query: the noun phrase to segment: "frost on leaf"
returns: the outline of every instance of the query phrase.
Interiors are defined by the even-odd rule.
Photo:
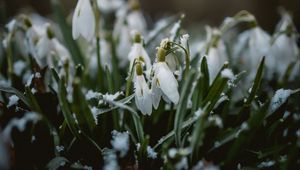
[[[3,132],[4,136],[4,137],[9,139],[10,137],[11,132],[14,127],[15,127],[20,131],[24,131],[27,123],[30,122],[36,123],[41,118],[37,113],[33,112],[28,112],[21,118],[13,118],[8,124],[5,128]]]
[[[292,90],[291,90],[280,89],[276,91],[274,96],[273,97],[271,101],[270,109],[271,113],[275,111],[283,104],[287,101],[288,97],[292,94]]]
[[[9,102],[7,106],[8,107],[10,107],[14,105],[17,105],[19,100],[19,97],[15,96],[17,95],[13,95],[9,97]]]

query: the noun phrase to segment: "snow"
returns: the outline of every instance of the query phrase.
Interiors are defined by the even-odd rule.
[[[19,100],[19,97],[15,96],[17,95],[13,95],[9,97],[9,102],[7,106],[8,107],[10,107],[14,105],[17,105]]]
[[[64,146],[57,146],[55,147],[58,152],[60,152],[64,151]]]
[[[275,161],[271,160],[269,161],[265,161],[261,162],[258,166],[258,168],[263,168],[272,167],[275,163]]]
[[[114,94],[110,94],[106,93],[107,94],[103,95],[103,100],[106,101],[113,101],[119,97],[119,96],[123,95],[123,92],[119,91]]]
[[[275,94],[271,100],[270,111],[272,112],[276,111],[279,107],[287,101],[288,97],[292,94],[292,90],[288,89],[287,90],[283,89],[280,89],[276,91]]]
[[[112,133],[112,137],[113,139],[111,140],[111,144],[113,147],[113,149],[120,152],[120,156],[123,157],[126,155],[129,149],[129,136],[128,132],[119,132],[115,130],[113,130]]]
[[[28,112],[21,118],[13,118],[8,124],[5,128],[3,132],[5,138],[10,139],[10,134],[13,128],[15,127],[20,131],[24,131],[26,126],[27,122],[31,122],[35,123],[42,118],[36,113],[34,112]]]
[[[227,79],[234,80],[235,78],[235,77],[231,69],[225,68],[227,69],[225,69],[221,72],[221,76],[224,78],[229,78]]]
[[[221,118],[217,115],[213,115],[208,117],[208,121],[212,123],[218,127],[221,128],[223,128],[223,122]]]
[[[38,72],[36,72],[34,76],[36,78],[41,78],[42,77],[40,73]]]
[[[171,148],[170,150],[169,148],[168,154],[170,158],[175,158],[175,157],[177,153],[177,149],[173,148]]]
[[[14,72],[17,76],[20,76],[24,69],[25,69],[26,65],[26,63],[24,62],[25,61],[19,60],[15,62],[13,66]]]
[[[109,150],[104,152],[106,153],[103,153],[104,164],[105,164],[103,168],[103,170],[118,170],[120,169],[118,165],[116,153],[112,151],[107,149],[105,150]]]
[[[194,114],[196,118],[197,118],[203,115],[204,113],[202,109],[200,107]]]
[[[219,167],[212,164],[208,164],[201,160],[191,169],[194,170],[219,170]]]
[[[155,159],[157,158],[157,153],[153,150],[154,149],[149,146],[147,146],[147,154],[148,158]]]
[[[188,169],[188,161],[186,157],[185,157],[181,158],[181,159],[177,164],[176,162],[175,169],[178,170],[184,170]]]
[[[34,77],[34,74],[31,74],[26,81],[26,86],[29,87],[30,86],[32,81]]]
[[[101,95],[101,93],[95,92],[91,90],[88,90],[87,94],[85,96],[86,100],[89,100],[95,98],[96,99],[100,97]]]
[[[97,124],[98,124],[97,117],[99,114],[99,109],[96,107],[92,107],[91,110],[93,116],[96,123]]]

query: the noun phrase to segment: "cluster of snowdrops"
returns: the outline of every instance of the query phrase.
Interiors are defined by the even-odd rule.
[[[0,137],[0,169],[18,168],[25,169],[43,168],[54,169],[64,168],[79,169],[147,169],[151,168],[178,169],[208,169],[254,167],[262,168],[279,167],[285,169],[299,166],[300,160],[292,151],[300,151],[299,108],[296,104],[299,99],[299,52],[299,35],[288,12],[280,10],[281,18],[272,36],[262,29],[253,15],[244,10],[231,17],[227,17],[219,27],[204,27],[190,35],[183,29],[182,24],[186,18],[182,15],[163,18],[157,21],[150,30],[137,0],[79,0],[70,20],[64,18],[59,1],[51,0],[56,22],[32,13],[27,15],[21,14],[12,19],[6,26],[1,37],[1,61],[0,88],[1,92]],[[255,138],[268,138],[256,146]],[[31,151],[35,152],[32,158],[25,157]]]

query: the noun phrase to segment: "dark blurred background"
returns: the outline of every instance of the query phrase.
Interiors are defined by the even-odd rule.
[[[162,16],[166,16],[172,14],[176,14],[181,12],[185,12],[187,16],[185,23],[187,26],[192,23],[205,23],[214,26],[218,26],[226,16],[232,16],[241,10],[248,10],[256,16],[259,23],[264,29],[270,32],[273,32],[275,26],[279,19],[278,7],[282,7],[293,13],[294,21],[299,32],[300,28],[300,0],[140,0],[143,11],[148,20],[153,22]],[[49,0],[0,0],[0,4],[1,18],[0,22],[1,26],[10,18],[19,12],[25,7],[29,7],[42,15],[47,16],[51,15],[51,6]],[[66,15],[75,8],[76,0],[61,0],[65,10]]]

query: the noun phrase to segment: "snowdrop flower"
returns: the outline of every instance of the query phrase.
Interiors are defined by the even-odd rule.
[[[249,78],[252,79],[254,77],[256,68],[257,68],[262,57],[265,56],[267,57],[266,60],[269,60],[267,56],[270,48],[270,35],[259,27],[257,26],[255,21],[253,21],[253,27],[247,30],[240,34],[237,40],[233,54],[234,60],[240,62],[237,64],[243,64],[250,73],[250,74]]]
[[[209,69],[210,83],[215,79],[219,71],[222,67],[224,63],[227,59],[226,50],[224,42],[220,39],[221,34],[218,29],[213,29],[207,28],[208,35],[210,35],[209,41],[207,43],[206,56],[207,54],[207,62]]]
[[[117,48],[118,57],[119,61],[119,66],[122,68],[126,67],[128,63],[128,59],[127,58],[131,48],[132,40],[131,42],[130,30],[128,26],[126,25],[125,24],[122,28],[121,26],[120,35],[118,36],[119,40]]]
[[[25,35],[24,46],[26,47],[26,51],[27,55],[32,55],[30,56],[36,57],[37,55],[36,49],[35,47],[37,43],[40,38],[40,36],[42,33],[42,29],[43,28],[32,25],[31,20],[30,22],[29,18],[24,18],[24,23],[26,31]]]
[[[152,102],[151,93],[147,83],[146,82],[144,77],[143,74],[142,66],[140,62],[137,62],[136,67],[136,75],[134,84],[135,90],[135,102],[138,109],[144,114],[151,115],[152,111]]]
[[[50,26],[47,22],[47,24],[45,24],[45,28],[43,34],[40,35],[40,38],[37,43],[35,49],[36,47],[37,56],[36,58],[39,65],[44,66],[48,65],[52,67],[53,65],[54,58],[52,57],[57,57],[58,60],[64,62],[71,59],[71,56],[69,52],[66,48],[66,47],[61,44],[58,40],[58,39],[54,37],[54,34],[50,28]]]
[[[73,16],[72,25],[72,34],[74,39],[78,39],[80,35],[86,39],[87,41],[91,41],[94,36],[95,32],[95,18],[92,7],[90,1],[91,0],[78,0]]]
[[[148,54],[144,48],[142,42],[142,38],[140,34],[139,33],[135,33],[134,38],[134,42],[128,55],[128,58],[130,62],[130,67],[128,68],[132,68],[134,60],[138,59],[144,62],[146,66],[146,69],[149,70],[151,69],[151,62],[150,58]]]
[[[97,4],[99,9],[103,12],[109,12],[114,11],[118,9],[122,6],[124,5],[124,1],[122,0],[97,0]]]
[[[123,6],[122,8],[119,8],[116,14],[116,20],[114,30],[114,37],[121,36],[123,35],[121,33],[122,27],[128,27],[129,30],[136,30],[141,33],[144,34],[146,31],[147,25],[146,27],[146,22],[142,13],[140,9],[139,2],[136,0],[130,0],[127,6]]]
[[[174,103],[175,104],[177,104],[179,100],[178,83],[174,76],[172,72],[165,61],[166,51],[166,50],[161,47],[158,48],[157,57],[157,63],[154,64],[153,68],[154,72],[154,76],[152,80],[152,99],[154,108],[157,109],[160,101],[160,98],[163,97],[163,98],[166,102],[170,101]]]
[[[131,9],[131,10],[127,16],[126,19],[128,24],[131,29],[134,29],[144,34],[146,31],[147,26],[146,23],[145,19],[140,9],[140,5],[138,1],[139,0],[131,0],[130,2],[129,0],[129,5]]]
[[[165,60],[168,66],[172,72],[175,72],[177,70],[178,62],[178,61],[174,53],[172,53],[168,54],[165,58]],[[162,40],[160,44],[160,46],[164,48],[166,50],[170,50],[171,48],[170,43],[170,39],[168,38],[166,38]]]
[[[274,41],[271,48],[271,52],[273,63],[272,65],[269,65],[269,71],[272,73],[276,72],[279,76],[283,76],[287,68],[290,63],[297,60],[297,56],[299,55],[299,49],[297,45],[298,35],[296,35],[296,29],[293,23],[291,16],[286,12],[282,12],[282,18],[278,25],[277,26],[277,30],[274,36]]]

